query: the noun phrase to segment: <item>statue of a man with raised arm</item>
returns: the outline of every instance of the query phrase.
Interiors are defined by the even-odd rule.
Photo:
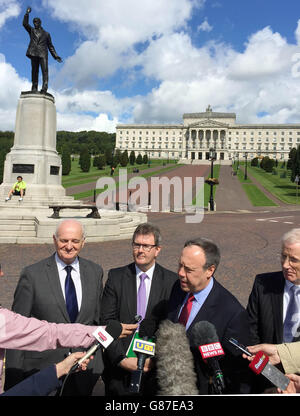
[[[30,38],[30,42],[26,54],[31,60],[32,72],[32,91],[38,91],[38,85],[39,67],[41,67],[43,82],[42,86],[41,93],[46,93],[48,88],[48,49],[55,60],[62,63],[62,60],[57,54],[51,40],[50,34],[44,30],[41,26],[41,20],[37,17],[33,19],[34,28],[28,24],[29,18],[29,14],[32,8],[28,7],[24,16],[23,25],[29,34]]]

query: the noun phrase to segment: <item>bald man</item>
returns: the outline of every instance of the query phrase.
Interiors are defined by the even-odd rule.
[[[56,252],[50,257],[39,262],[26,267],[22,270],[20,278],[16,288],[12,310],[25,316],[57,323],[70,323],[74,322],[89,325],[100,325],[100,303],[103,287],[102,283],[103,271],[101,267],[93,262],[80,257],[79,254],[85,243],[85,236],[83,226],[79,221],[71,219],[62,221],[58,226],[53,237],[54,244]],[[5,389],[10,388],[21,380],[39,370],[63,360],[72,350],[65,348],[60,348],[56,350],[41,352],[11,350],[7,353],[6,364],[6,376]],[[91,396],[91,392],[103,370],[102,354],[99,350],[94,359],[90,364],[87,371],[73,374],[67,381],[64,390],[64,395]]]

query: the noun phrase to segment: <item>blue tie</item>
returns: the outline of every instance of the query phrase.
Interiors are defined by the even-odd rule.
[[[76,293],[75,286],[71,276],[72,266],[66,266],[65,269],[67,273],[66,279],[65,282],[65,290],[66,306],[70,319],[70,320],[73,324],[76,320],[78,313],[78,307]]]
[[[284,323],[284,336],[283,338],[284,342],[291,342],[295,341],[299,339],[299,327],[300,321],[299,317],[300,309],[299,305],[300,295],[300,287],[296,285],[293,285],[290,290],[290,300],[288,306]]]

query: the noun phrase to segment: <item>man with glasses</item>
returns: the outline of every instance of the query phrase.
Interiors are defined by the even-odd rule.
[[[103,287],[102,282],[103,271],[100,265],[80,257],[79,254],[85,243],[85,238],[83,226],[79,221],[72,219],[61,221],[58,226],[53,238],[56,251],[52,256],[39,262],[26,267],[22,270],[20,279],[16,288],[12,310],[22,315],[56,323],[78,323],[96,326],[100,324],[100,306]],[[43,352],[11,350],[7,352],[6,365],[6,380],[5,389],[10,388],[27,376],[52,364],[63,360],[71,351],[67,348],[60,348],[56,350],[50,350]],[[64,390],[64,395],[90,395],[92,390],[103,370],[102,354],[98,352],[86,372],[76,373],[69,378]]]
[[[247,310],[250,318],[252,342],[252,345],[265,343],[272,344],[278,344],[300,340],[300,228],[288,232],[282,237],[281,256],[281,271],[257,275],[250,295]],[[265,389],[267,385],[258,386],[259,391]]]
[[[104,324],[111,319],[115,319],[125,323],[132,323],[136,315],[141,315],[143,319],[154,319],[157,324],[167,316],[168,299],[173,285],[178,278],[177,274],[160,266],[156,261],[161,249],[161,234],[157,227],[149,223],[139,224],[134,233],[132,240],[132,251],[134,262],[126,266],[110,270],[104,290],[102,301],[102,323]],[[129,388],[132,372],[137,369],[137,357],[126,357],[126,354],[132,337],[128,337],[120,342],[116,341],[107,349],[105,356],[105,370],[103,376],[107,395],[130,395]],[[145,364],[143,377],[141,395],[152,395],[156,393],[155,373],[151,359],[147,359]]]

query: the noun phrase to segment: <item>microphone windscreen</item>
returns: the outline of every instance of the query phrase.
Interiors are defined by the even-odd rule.
[[[120,335],[122,332],[122,327],[121,323],[115,320],[112,320],[108,322],[108,324],[105,329],[114,339],[117,339]]]
[[[141,338],[145,337],[149,337],[149,338],[153,337],[157,328],[156,321],[152,319],[144,319],[141,323],[139,329],[139,337]]]
[[[159,395],[198,395],[198,390],[196,385],[197,377],[194,368],[194,360],[190,348],[189,342],[186,334],[185,327],[181,324],[166,320],[161,322],[158,330],[156,334],[156,357],[157,377],[159,388]]]
[[[193,347],[197,347],[201,345],[218,342],[219,341],[217,333],[214,325],[207,321],[200,321],[196,323],[192,329],[191,334],[191,344]]]

